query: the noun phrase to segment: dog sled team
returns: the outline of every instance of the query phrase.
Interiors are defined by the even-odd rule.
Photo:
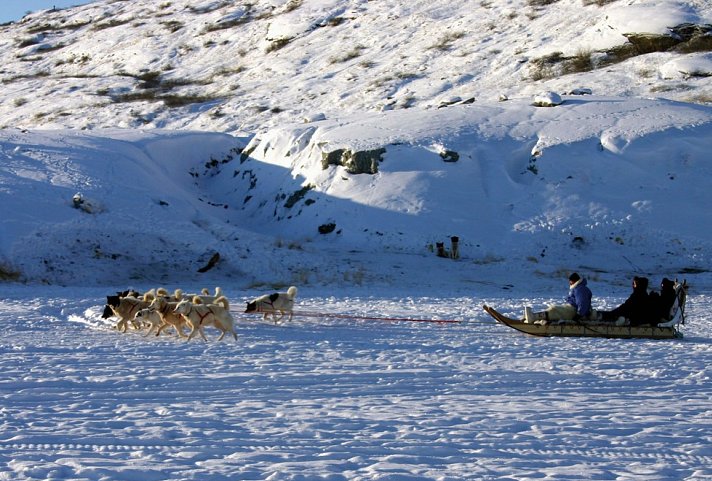
[[[153,334],[159,336],[166,330],[173,330],[179,337],[189,340],[199,334],[206,342],[205,327],[213,327],[221,332],[218,341],[222,340],[226,334],[231,334],[236,341],[235,321],[230,311],[230,303],[219,286],[212,295],[205,287],[200,294],[187,294],[177,288],[172,295],[164,288],[153,289],[143,294],[130,290],[107,296],[107,300],[102,317],[106,319],[113,317],[118,318],[116,329],[120,332],[126,332],[129,327],[138,330],[145,330],[145,336]],[[247,303],[245,313],[262,313],[265,320],[271,317],[275,324],[283,319],[286,314],[291,321],[297,288],[293,286],[285,292],[278,292],[261,296]]]
[[[672,320],[677,310],[679,298],[678,290],[683,287],[666,278],[662,280],[659,293],[654,291],[648,293],[649,280],[645,277],[634,276],[632,283],[633,291],[624,303],[610,311],[596,310],[592,308],[592,292],[587,285],[587,281],[577,273],[572,273],[569,277],[569,292],[565,303],[550,306],[544,311],[534,312],[531,307],[524,307],[524,323],[545,325],[556,322],[569,321],[587,321],[611,323],[617,326],[629,326],[634,327],[646,325],[655,326],[667,323]]]
[[[236,341],[235,321],[230,311],[230,303],[219,286],[212,295],[206,288],[199,294],[185,294],[177,288],[172,295],[162,288],[154,289],[142,295],[130,290],[108,296],[102,318],[118,317],[116,329],[125,333],[129,327],[139,330],[145,330],[145,336],[153,334],[157,336],[167,330],[173,330],[180,337],[189,341],[199,334],[206,342],[205,327],[213,327],[220,331],[219,342],[229,333]],[[585,278],[574,272],[569,277],[569,293],[564,303],[551,306],[537,313],[529,306],[525,307],[523,322],[527,324],[545,325],[569,322],[582,322],[605,323],[616,326],[657,326],[670,325],[680,313],[684,300],[686,286],[665,278],[661,281],[660,292],[648,292],[648,278],[635,276],[632,283],[633,291],[624,303],[610,311],[592,309],[592,293]],[[264,321],[271,317],[275,325],[286,316],[292,319],[297,288],[293,285],[285,292],[277,292],[263,295],[247,302],[245,313],[262,313]]]

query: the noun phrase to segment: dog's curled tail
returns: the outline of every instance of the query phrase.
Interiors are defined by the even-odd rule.
[[[297,287],[293,286],[291,286],[287,291],[288,296],[292,299],[293,299],[296,297],[297,293]]]
[[[224,296],[221,296],[216,299],[215,298],[214,304],[223,305],[224,309],[229,310],[229,303],[228,299]]]

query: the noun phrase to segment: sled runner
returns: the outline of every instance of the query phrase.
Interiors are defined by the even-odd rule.
[[[684,322],[684,313],[686,298],[687,283],[676,283],[677,298],[671,310],[670,320],[654,326],[648,325],[634,326],[618,325],[614,323],[591,320],[579,320],[553,321],[545,324],[527,323],[522,319],[513,319],[502,314],[492,307],[484,304],[483,309],[498,322],[518,331],[535,336],[588,337],[621,338],[670,339],[678,339],[684,337],[678,329],[678,325]]]

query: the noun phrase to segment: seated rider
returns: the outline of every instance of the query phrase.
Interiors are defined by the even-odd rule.
[[[650,298],[647,291],[648,285],[648,278],[635,276],[632,282],[633,291],[626,301],[616,308],[610,311],[599,311],[603,321],[618,321],[621,317],[628,321],[631,326],[636,326],[650,323],[653,316],[651,306]]]
[[[585,278],[581,278],[577,273],[572,273],[569,277],[569,294],[566,300],[566,304],[549,306],[545,311],[533,313],[530,307],[525,307],[525,322],[530,323],[534,323],[538,320],[545,324],[547,321],[570,320],[579,320],[584,318],[588,318],[591,313],[591,304],[592,292],[587,286],[587,282]]]
[[[671,318],[671,310],[677,296],[674,288],[675,282],[666,278],[662,278],[660,294],[652,291],[649,295],[651,303],[651,310],[652,314],[650,323],[655,325],[661,322],[669,321]]]

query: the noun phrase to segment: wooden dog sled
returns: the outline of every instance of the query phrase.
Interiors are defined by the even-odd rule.
[[[679,339],[683,337],[679,329],[679,325],[684,322],[685,317],[684,312],[686,299],[687,283],[676,283],[675,287],[677,294],[676,300],[671,310],[672,314],[670,320],[655,326],[650,325],[632,326],[618,325],[614,323],[590,320],[573,321],[573,320],[551,322],[546,324],[527,323],[522,319],[513,319],[502,314],[492,307],[487,305],[483,306],[484,310],[498,322],[518,331],[530,335],[548,337],[554,336],[567,337],[637,338],[654,339]]]

